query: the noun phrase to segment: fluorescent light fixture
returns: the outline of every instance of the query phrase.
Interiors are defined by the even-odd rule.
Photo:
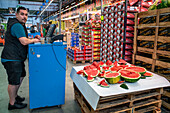
[[[50,2],[43,10],[39,15],[39,16],[42,15],[42,14],[49,6],[54,0],[51,0]]]
[[[70,5],[73,5],[77,2],[74,2]]]
[[[88,1],[88,0],[86,0],[61,12],[62,13],[66,12],[67,11],[75,7],[76,7],[86,2],[86,1]],[[54,16],[57,16],[59,13],[57,13]],[[49,18],[50,16],[46,18]],[[52,15],[51,16],[52,16]]]
[[[64,7],[66,8],[70,7],[68,6]]]

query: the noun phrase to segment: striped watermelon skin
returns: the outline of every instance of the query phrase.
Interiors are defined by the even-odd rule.
[[[117,83],[120,79],[121,75],[120,77],[121,74],[117,72],[112,72],[114,73],[109,73],[105,75],[105,79],[106,79],[108,83],[113,84]]]
[[[154,75],[152,73],[147,72],[144,74],[142,74],[146,77],[152,77]]]
[[[124,69],[129,69],[136,72],[141,74],[142,75],[146,73],[146,69],[142,67],[136,66],[132,67],[127,67]]]
[[[138,81],[140,79],[141,75],[141,74],[130,70],[124,69],[122,70],[120,70],[119,73],[121,73],[121,77],[127,82],[133,83]]]

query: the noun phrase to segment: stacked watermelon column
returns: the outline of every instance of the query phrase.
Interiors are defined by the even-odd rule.
[[[127,24],[126,29],[126,34],[125,49],[125,61],[131,62],[132,58],[133,43],[134,33],[134,26],[133,28],[134,24],[134,20],[135,16],[134,17],[134,12],[128,10],[127,13],[127,22],[126,26]]]
[[[93,39],[93,60],[96,60],[94,61],[99,60],[100,60],[100,41],[101,31],[101,27],[97,27],[93,26],[92,33],[93,37],[92,35]]]
[[[113,62],[118,61],[118,60],[123,58],[124,44],[125,22],[125,3],[123,2],[118,2],[120,3],[112,4],[114,5],[104,7],[102,11],[102,15],[104,16],[104,21],[102,21],[101,39],[101,59],[103,62],[107,62],[105,61],[109,60]]]
[[[102,11],[102,15],[104,16],[104,20],[102,21],[101,36],[101,56],[100,60],[104,62],[108,61],[106,60],[111,60],[112,62],[117,61],[120,59],[125,59],[125,61],[131,62],[132,58],[133,41],[134,33],[134,13],[137,13],[139,10],[138,5],[139,7],[139,1],[133,1],[134,2],[132,5],[132,1],[127,1],[129,2],[128,3],[122,2],[124,1],[112,0],[116,2],[109,6],[104,7]]]
[[[92,41],[91,30],[91,26],[89,25],[84,25],[82,31],[82,45],[89,46],[90,45],[91,46],[92,45]]]

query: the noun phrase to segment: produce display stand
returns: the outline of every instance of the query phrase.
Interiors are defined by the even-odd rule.
[[[155,71],[155,67],[158,66],[165,68],[170,68],[170,63],[165,61],[160,61],[162,60],[158,58],[161,56],[162,56],[168,59],[170,58],[170,51],[166,50],[167,49],[162,50],[158,50],[158,43],[161,42],[165,44],[170,43],[170,36],[159,36],[159,29],[163,27],[165,27],[169,28],[170,26],[170,21],[162,22],[160,22],[160,16],[165,14],[170,13],[170,8],[165,8],[163,9],[153,10],[145,12],[137,13],[135,15],[135,21],[134,38],[134,44],[133,49],[134,47],[133,54],[132,63],[135,64],[137,59],[139,61],[145,62],[152,65],[151,71],[153,72]],[[139,31],[141,29],[145,29],[148,28],[154,28],[155,32],[155,37],[154,35],[150,36],[141,36],[136,32]],[[156,16],[156,21],[155,23],[143,24],[138,24],[138,19],[143,18],[150,17],[152,16]],[[154,43],[154,47],[152,49],[150,48],[138,47],[137,42],[137,41],[144,41],[150,41]],[[170,92],[166,91],[163,94],[163,96],[170,98]],[[169,109],[170,109],[170,104],[164,101],[163,100],[163,105]],[[146,53],[151,55],[151,58],[144,56],[143,56],[138,52],[142,53]],[[170,80],[170,75],[162,75],[169,80]]]
[[[134,113],[138,113],[152,111],[159,112],[161,113],[160,109],[162,100],[161,99],[161,95],[163,92],[163,88],[153,89],[154,90],[149,90],[138,92],[125,94],[112,96],[106,97],[100,97],[100,99],[98,103],[98,108],[95,110],[93,110],[93,109],[82,94],[79,90],[75,84],[72,85],[74,85],[74,89],[75,99],[79,104],[81,108],[82,113],[103,113],[114,112],[118,113],[123,112]]]
[[[75,49],[69,48],[68,47],[67,54],[67,58],[71,61],[73,61],[73,64],[80,63],[78,62],[84,63],[88,63],[86,62],[91,63],[92,61],[92,48],[88,46],[81,46],[81,49],[73,50]]]
[[[91,82],[87,82],[86,78],[81,75],[76,74],[78,70],[82,70],[84,66],[73,66],[72,70],[70,75],[73,81],[74,91],[75,95],[75,99],[79,104],[83,113],[108,113],[112,112],[117,113],[122,112],[135,113],[151,111],[158,112],[156,113],[161,112],[160,108],[162,103],[161,96],[163,93],[163,87],[167,87],[170,86],[170,83],[163,77],[153,73],[153,77],[150,77],[146,79],[140,79],[138,82],[134,83],[125,83],[127,84],[129,88],[128,90],[120,88],[120,84],[115,84],[111,85],[111,83],[109,88],[104,88],[97,85],[97,83],[102,80],[96,76],[95,81]]]

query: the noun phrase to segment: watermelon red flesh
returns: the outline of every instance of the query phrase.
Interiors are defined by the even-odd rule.
[[[109,73],[105,75],[105,78],[115,78],[121,75],[119,74],[121,73],[116,72],[114,73]]]
[[[105,77],[108,83],[113,84],[117,83],[120,79],[120,73],[116,72],[114,73],[110,73],[105,75]]]
[[[141,75],[140,74],[135,72],[131,70],[130,70],[122,69],[124,70],[120,70],[119,73],[121,73],[121,77],[127,82],[133,82],[131,83],[136,82],[140,79]]]
[[[125,68],[130,66],[127,65],[121,65],[117,66],[120,67],[124,69]]]
[[[111,68],[108,66],[103,66],[102,69],[105,70],[109,70]]]
[[[92,69],[97,69],[94,65],[90,65],[89,68]]]
[[[127,64],[127,62],[125,60],[121,59],[120,59],[118,63],[121,64]]]
[[[129,75],[130,73],[130,71],[128,70],[123,70],[125,69],[121,70],[118,72],[122,74],[120,75]]]
[[[117,66],[118,62],[116,61],[112,64],[115,66]]]
[[[101,85],[103,81],[104,83],[105,81],[105,79],[104,79],[97,84],[100,85]]]
[[[139,73],[142,74],[144,74],[146,71],[146,69],[142,67],[136,67],[138,66],[134,67],[127,67],[124,69],[129,69]]]
[[[88,82],[90,82],[94,81],[94,78],[90,76],[88,76],[87,79]]]
[[[120,67],[115,66],[109,69],[112,71],[116,71],[117,73],[120,69],[124,69],[121,67]]]
[[[101,86],[104,87],[108,88],[109,86],[105,81],[101,83]]]
[[[85,66],[83,70],[89,70],[90,68],[90,66]]]
[[[152,73],[146,72],[147,73],[143,74],[144,76],[148,77],[152,77],[154,75]]]
[[[84,74],[84,70],[81,70],[76,73],[78,74]]]
[[[96,70],[90,69],[88,70],[84,70],[85,75],[88,76],[94,77],[98,76],[99,72],[99,70]]]
[[[99,67],[99,64],[95,61],[91,64],[94,65],[96,68]]]
[[[98,76],[99,77],[104,77],[105,73],[105,71],[101,72],[100,72]]]
[[[104,62],[100,61],[98,64],[101,66],[105,65],[104,64]]]

